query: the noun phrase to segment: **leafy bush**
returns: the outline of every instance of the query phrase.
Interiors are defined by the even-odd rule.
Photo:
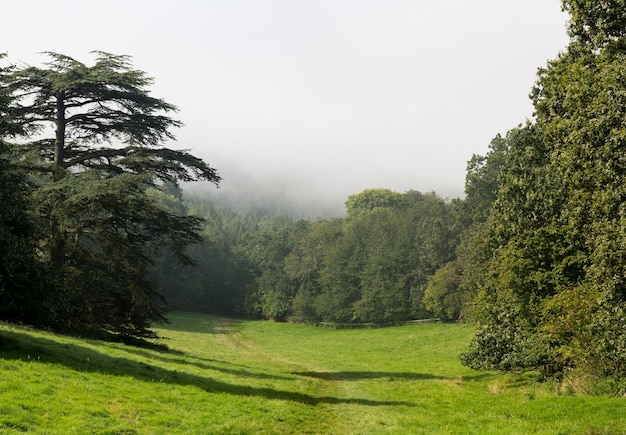
[[[548,346],[539,333],[529,323],[526,317],[521,315],[520,306],[512,303],[501,303],[498,308],[494,309],[491,321],[479,324],[476,333],[471,342],[469,351],[461,355],[461,360],[464,365],[476,369],[520,370],[529,369],[544,368],[549,364],[548,353]]]

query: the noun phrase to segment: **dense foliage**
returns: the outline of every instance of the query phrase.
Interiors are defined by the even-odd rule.
[[[571,13],[570,32],[572,39],[567,50],[541,70],[532,94],[537,117],[511,145],[499,177],[500,186],[488,221],[492,257],[479,295],[474,302],[479,328],[471,350],[464,358],[467,364],[477,367],[519,369],[542,366],[547,371],[587,380],[585,388],[595,385],[598,379],[613,379],[613,388],[625,388],[626,370],[626,274],[624,253],[626,244],[626,203],[624,150],[626,146],[626,3],[618,0],[605,2],[565,1],[564,8]]]
[[[18,321],[31,317],[41,319],[40,325],[49,319],[45,314],[45,306],[50,296],[46,291],[44,284],[48,277],[45,266],[37,260],[36,226],[28,211],[31,207],[30,195],[34,187],[14,163],[14,148],[2,140],[3,137],[20,132],[20,127],[14,123],[8,112],[10,94],[4,89],[0,87],[0,263],[0,319]],[[0,77],[3,77],[10,72],[10,68],[0,68]],[[0,59],[5,56],[0,54]]]

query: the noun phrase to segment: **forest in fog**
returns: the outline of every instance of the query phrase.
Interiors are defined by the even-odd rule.
[[[244,212],[195,197],[187,199],[171,194],[162,200],[184,211],[205,219],[204,243],[193,247],[191,257],[196,261],[196,267],[179,267],[169,255],[164,255],[154,269],[155,278],[165,292],[172,310],[203,310],[215,313],[308,323],[333,322],[388,323],[437,315],[456,320],[461,310],[461,298],[456,289],[445,295],[429,294],[429,299],[423,300],[428,277],[454,257],[462,222],[458,222],[460,201],[448,202],[433,193],[425,194],[414,191],[399,193],[384,189],[369,189],[349,197],[346,202],[347,214],[341,218],[308,220],[298,219],[261,210]],[[441,296],[452,305],[443,309],[438,301]]]

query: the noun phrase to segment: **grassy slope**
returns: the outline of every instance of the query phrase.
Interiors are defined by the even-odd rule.
[[[166,353],[120,345],[74,339],[0,325],[0,432],[74,433],[400,433],[626,433],[626,399],[554,395],[552,386],[537,382],[534,375],[517,376],[475,372],[460,365],[456,356],[468,343],[472,329],[456,325],[425,325],[372,330],[333,330],[265,322],[237,322],[202,315],[174,313],[172,325],[160,331],[173,351]]]

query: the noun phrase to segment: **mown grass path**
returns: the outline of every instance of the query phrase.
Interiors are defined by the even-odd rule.
[[[369,330],[334,330],[266,322],[246,322],[188,313],[172,313],[172,324],[159,330],[171,351],[165,352],[53,335],[0,324],[0,433],[81,434],[212,434],[216,433],[283,434],[309,434],[530,433],[557,434],[626,433],[626,399],[620,398],[558,395],[554,384],[541,382],[536,374],[512,375],[476,372],[461,366],[457,356],[468,344],[472,331],[466,326],[433,324]]]

